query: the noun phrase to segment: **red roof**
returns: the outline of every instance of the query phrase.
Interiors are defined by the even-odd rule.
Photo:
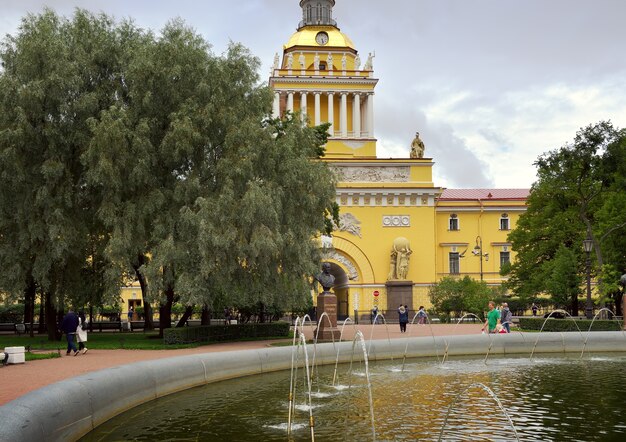
[[[440,200],[479,200],[523,200],[527,199],[531,189],[445,189],[439,199]]]

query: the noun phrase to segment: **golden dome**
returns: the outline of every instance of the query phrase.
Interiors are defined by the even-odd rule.
[[[350,38],[336,28],[327,26],[306,26],[291,36],[288,42],[284,46],[284,50],[297,46],[304,46],[324,48],[333,47],[348,48],[356,50],[354,45]],[[327,33],[329,38],[327,44],[321,45],[316,42],[316,35],[322,31]]]

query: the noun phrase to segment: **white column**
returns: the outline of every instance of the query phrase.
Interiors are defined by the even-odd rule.
[[[340,118],[340,123],[341,137],[347,138],[348,134],[347,119],[347,93],[341,93],[341,97]]]
[[[329,134],[331,137],[334,136],[334,97],[333,93],[328,93],[328,121],[330,124],[329,130]]]
[[[315,106],[314,122],[315,126],[317,126],[321,124],[321,112],[320,93],[315,91],[314,96],[314,108]]]
[[[280,93],[275,91],[274,95],[273,108],[272,114],[274,118],[279,118],[280,116]]]
[[[306,119],[307,113],[307,96],[306,92],[301,92],[301,116],[303,121],[307,120]]]
[[[353,102],[353,130],[355,138],[361,138],[361,113],[360,94],[356,93],[355,92]]]
[[[375,95],[372,93],[368,95],[367,104],[367,128],[369,138],[374,138],[374,104],[373,100]]]
[[[293,112],[294,103],[293,96],[293,92],[289,92],[287,96],[287,109],[289,112]]]

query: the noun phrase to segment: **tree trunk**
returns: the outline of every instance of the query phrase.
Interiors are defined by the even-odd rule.
[[[150,331],[154,330],[153,311],[152,307],[150,303],[144,300],[144,331]]]
[[[89,331],[90,333],[93,332],[93,324],[94,320],[93,311],[93,305],[90,304],[89,309]]]
[[[34,337],[34,331],[33,327],[34,321],[34,315],[36,295],[36,286],[33,278],[29,277],[27,285],[24,292],[25,297],[24,314],[24,324],[30,324],[30,328],[29,333],[30,337]]]
[[[615,312],[616,316],[622,316],[623,314],[622,304],[623,302],[623,295],[620,291],[616,294],[615,301]]]
[[[204,304],[202,309],[201,316],[201,325],[204,326],[210,325],[211,314],[210,310],[206,304]]]
[[[191,316],[193,312],[193,306],[187,306],[185,311],[184,313],[176,325],[176,328],[183,327]]]
[[[571,315],[575,317],[578,316],[579,311],[578,298],[578,294],[573,294],[571,298]]]
[[[58,339],[57,330],[58,330],[57,323],[57,311],[52,301],[52,294],[49,292],[45,292],[45,320],[47,328],[48,340],[50,341],[54,341]]]
[[[159,308],[159,337],[163,339],[164,333],[164,329],[171,328],[171,313],[173,301],[173,293],[171,297],[169,293],[166,293],[166,300],[165,304],[161,304]]]
[[[163,272],[163,277],[168,279],[165,282],[165,293],[166,299],[165,304],[161,304],[159,310],[160,314],[159,327],[159,337],[163,338],[163,333],[165,328],[171,328],[172,323],[171,318],[172,305],[174,301],[174,297],[173,276],[167,273],[171,270],[167,267],[164,267]]]
[[[147,282],[144,275],[140,271],[141,266],[145,263],[145,256],[140,254],[137,258],[137,264],[133,264],[133,268],[140,285],[144,307],[144,331],[152,331],[154,328],[153,317],[153,313],[152,308],[150,304],[147,300]]]
[[[260,323],[264,323],[265,321],[265,305],[262,301],[260,304],[259,315],[259,321]]]
[[[40,304],[39,317],[38,334],[44,334],[46,331],[46,325],[45,308],[46,304],[45,299],[43,294],[40,294]]]

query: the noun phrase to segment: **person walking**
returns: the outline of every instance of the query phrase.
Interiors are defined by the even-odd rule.
[[[489,310],[487,314],[487,318],[482,328],[483,333],[487,327],[489,333],[497,333],[497,326],[500,325],[500,313],[495,307],[495,302],[490,300],[488,304]]]
[[[400,305],[398,309],[399,320],[400,328],[401,333],[405,333],[406,331],[408,320],[408,310],[405,306],[401,305]]]
[[[375,305],[372,310],[371,313],[371,323],[375,325],[377,323],[378,319],[377,320],[378,312],[378,307]]]
[[[417,314],[418,318],[418,324],[423,325],[425,325],[427,314],[425,311],[425,310],[424,306],[420,306]]]
[[[84,311],[80,311],[78,315],[79,323],[76,330],[76,336],[78,344],[78,351],[85,355],[88,350],[89,349],[85,346],[85,342],[87,342],[87,336],[86,321]]]
[[[534,302],[531,307],[533,316],[537,316],[538,307]]]
[[[128,310],[128,322],[131,322],[133,320],[134,310],[133,306],[130,306]]]
[[[78,355],[78,351],[74,341],[76,333],[77,328],[79,324],[79,320],[77,315],[70,309],[63,319],[60,328],[63,333],[65,333],[67,342],[67,350],[66,354],[68,357],[73,350],[74,356]]]
[[[506,331],[508,333],[510,333],[510,326],[512,322],[512,313],[508,307],[508,303],[504,302],[501,306],[501,323],[503,327]]]

